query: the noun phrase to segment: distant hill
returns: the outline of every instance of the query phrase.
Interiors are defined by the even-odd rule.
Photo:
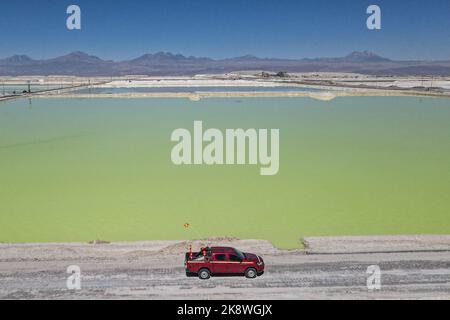
[[[22,65],[31,64],[35,62],[35,60],[31,59],[29,56],[25,55],[14,55],[12,56],[2,60],[0,60],[0,61],[4,63],[2,64],[14,66],[15,65]]]
[[[384,58],[374,53],[367,51],[358,52],[360,51],[355,51],[343,58],[343,60],[350,62],[388,62],[392,60],[385,58]]]
[[[122,61],[109,61],[78,51],[62,56],[45,60],[35,60],[25,55],[16,55],[0,60],[0,75],[5,76],[38,75],[106,76],[116,76],[137,74],[142,75],[186,75],[216,73],[222,73],[234,71],[252,70],[296,72],[352,72],[379,75],[433,75],[450,76],[450,61],[397,61],[389,59],[368,51],[355,51],[344,57],[289,59],[261,58],[252,55],[216,60],[210,58],[187,56],[165,52],[149,53],[134,59]]]

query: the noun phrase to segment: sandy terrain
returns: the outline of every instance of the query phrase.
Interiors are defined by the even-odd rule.
[[[265,240],[250,240],[220,239],[190,242],[176,241],[156,241],[104,244],[0,244],[0,299],[82,299],[252,299],[382,299],[450,299],[450,236],[427,236],[401,237],[382,237],[305,238],[306,248],[297,250],[278,250]],[[235,246],[245,251],[261,254],[266,260],[266,272],[263,276],[253,280],[242,278],[216,277],[206,281],[185,277],[183,265],[183,253],[191,243],[195,248],[206,243]],[[70,290],[66,288],[67,270],[69,265],[78,265],[81,269],[81,290]],[[371,290],[367,288],[367,268],[371,265],[378,265],[381,270],[381,290]]]
[[[49,93],[41,93],[33,94],[33,96],[45,98],[76,98],[81,99],[102,98],[157,98],[185,98],[194,101],[198,101],[202,99],[213,98],[260,97],[258,98],[270,97],[306,97],[318,100],[329,101],[339,97],[348,97],[352,96],[359,97],[368,96],[372,97],[379,96],[392,96],[396,97],[405,96],[430,97],[439,98],[450,98],[450,93],[444,93],[424,92],[409,90],[378,90],[370,89],[360,90],[355,89],[351,90],[335,91],[311,92],[294,91],[284,92],[269,91],[255,92],[203,92],[201,91],[193,93],[185,92],[150,92],[134,93],[80,94],[74,94],[69,91],[63,92],[56,91]]]
[[[415,96],[450,97],[450,78],[440,77],[379,77],[347,73],[309,73],[291,74],[287,77],[278,77],[272,76],[268,78],[262,77],[260,72],[240,72],[218,75],[208,75],[169,77],[130,76],[126,77],[112,78],[99,77],[95,78],[63,77],[52,76],[48,77],[6,77],[0,78],[0,84],[7,84],[30,83],[58,87],[55,89],[38,92],[20,94],[13,96],[0,96],[0,100],[6,100],[24,97],[30,98],[36,96],[48,98],[53,97],[76,98],[186,98],[196,101],[206,98],[241,97],[307,97],[327,101],[342,96]],[[90,87],[111,88],[138,88],[149,87],[153,88],[176,87],[185,87],[198,88],[198,92],[194,93],[184,92],[126,92],[107,94],[72,94],[73,90]],[[225,87],[266,87],[268,91],[228,92]],[[202,87],[224,87],[223,92],[202,92]],[[291,86],[293,90],[285,91],[271,91],[270,87]],[[319,92],[302,92],[300,88],[308,88],[324,90]]]
[[[257,86],[262,87],[287,86],[293,86],[329,89],[330,87],[324,83],[332,84],[339,87],[339,90],[346,90],[355,89],[362,90],[367,89],[363,86],[377,87],[388,90],[395,86],[398,89],[409,89],[423,87],[428,87],[441,88],[444,90],[450,90],[450,77],[428,77],[424,76],[392,77],[373,76],[367,75],[348,73],[290,73],[289,77],[283,78],[277,77],[263,78],[260,76],[261,72],[254,71],[252,72],[239,72],[226,74],[208,75],[201,75],[190,77],[128,77],[116,79],[101,87],[119,87],[123,88],[132,87],[170,87],[185,86],[189,87],[212,86]],[[361,86],[361,88],[349,88],[349,86]]]
[[[142,87],[152,87],[156,88],[161,87],[240,87],[244,86],[257,87],[265,87],[286,86],[286,84],[275,81],[261,81],[257,79],[254,80],[250,79],[245,80],[243,79],[209,79],[187,78],[167,79],[162,78],[162,79],[131,80],[115,80],[103,85],[97,87],[112,88],[128,88],[133,87],[137,88]],[[296,84],[291,85],[300,87],[302,85]]]

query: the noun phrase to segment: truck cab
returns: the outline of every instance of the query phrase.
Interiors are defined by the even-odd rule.
[[[261,256],[250,253],[245,253],[231,247],[208,247],[200,249],[200,252],[190,252],[186,253],[185,266],[187,276],[197,276],[203,280],[208,279],[212,276],[240,276],[244,275],[248,278],[255,278],[262,275],[264,272],[264,262]]]

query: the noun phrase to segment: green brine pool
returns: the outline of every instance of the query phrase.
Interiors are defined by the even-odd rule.
[[[450,99],[403,97],[347,97],[326,102],[305,98],[232,98],[204,99],[196,102],[185,99],[23,99],[0,103],[0,242],[59,242],[101,240],[118,241],[164,239],[188,239],[218,236],[265,239],[282,248],[298,247],[301,237],[333,235],[430,234],[450,233]],[[204,128],[276,128],[280,130],[280,169],[276,176],[261,176],[257,165],[175,166],[169,157],[174,143],[170,141],[171,132],[178,127],[192,130],[194,120],[202,120]]]

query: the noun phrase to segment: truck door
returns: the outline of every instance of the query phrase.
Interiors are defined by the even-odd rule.
[[[228,257],[228,272],[230,273],[243,274],[245,271],[246,264],[245,266],[242,261],[237,255],[233,254],[229,254]]]
[[[212,267],[212,273],[215,274],[222,274],[227,272],[227,259],[226,254],[218,253],[214,253],[216,254],[213,254],[211,263]]]

